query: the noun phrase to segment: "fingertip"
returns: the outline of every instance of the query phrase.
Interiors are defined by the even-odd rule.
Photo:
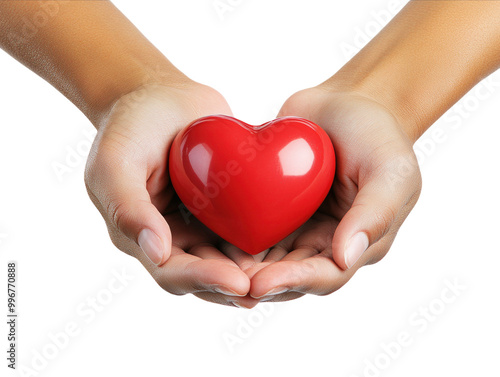
[[[238,308],[243,309],[251,309],[258,305],[260,301],[261,300],[257,300],[250,297],[245,296],[232,301],[231,300],[231,304]]]
[[[221,293],[230,296],[243,297],[247,295],[251,287],[250,280],[244,272],[238,267],[216,259],[199,260],[196,270],[196,274],[191,277],[191,284],[193,288],[200,289],[205,289],[217,293]]]
[[[162,266],[169,258],[171,254],[172,238],[169,226],[165,223],[160,226],[145,227],[140,231],[136,241],[138,245],[151,262],[158,266]],[[159,228],[161,230],[155,230]]]
[[[165,251],[164,243],[158,235],[150,229],[146,228],[141,230],[138,237],[137,242],[139,246],[144,253],[153,264],[158,265],[163,262]]]
[[[242,275],[238,273],[234,278],[231,283],[231,290],[235,295],[243,297],[247,295],[248,295],[249,292],[251,288],[250,280],[246,275]]]
[[[350,269],[361,257],[368,248],[369,246],[369,240],[367,234],[364,232],[359,232],[352,236],[347,242],[343,253],[345,269]]]
[[[273,263],[256,272],[252,277],[249,293],[250,297],[256,299],[260,299],[267,295],[271,296],[281,291],[288,290],[288,287],[285,287],[285,284],[289,284],[294,285],[288,281],[290,277],[295,276],[293,272],[296,265],[295,261],[278,261],[280,262]],[[285,270],[289,273],[284,274]]]
[[[337,265],[340,268],[344,271],[348,270],[353,267],[366,251],[370,245],[370,240],[367,232],[360,230],[352,229],[348,229],[347,224],[340,224],[336,231],[332,240],[332,256],[334,261]]]

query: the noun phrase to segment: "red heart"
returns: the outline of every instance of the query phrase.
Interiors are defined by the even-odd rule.
[[[333,146],[326,132],[310,121],[296,117],[279,118],[260,126],[252,126],[229,116],[218,115],[200,118],[192,123],[177,135],[171,147],[169,165],[171,180],[175,190],[187,209],[209,228],[230,243],[250,254],[256,254],[274,245],[300,227],[318,208],[331,188],[335,171],[335,156]]]

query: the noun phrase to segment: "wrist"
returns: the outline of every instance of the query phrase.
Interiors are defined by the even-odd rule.
[[[48,26],[40,29],[21,46],[14,44],[7,38],[0,36],[0,46],[16,58],[49,82],[72,102],[96,125],[104,112],[119,98],[139,87],[157,82],[170,85],[189,80],[164,57],[110,1],[58,1],[51,4],[56,15],[47,20]],[[0,5],[0,13],[5,13],[1,23],[14,34],[23,32],[23,18],[40,11],[43,2],[21,1],[11,1]]]
[[[123,60],[118,64],[111,65],[112,69],[105,67],[97,72],[90,74],[83,73],[80,75],[81,79],[77,84],[80,95],[80,103],[75,103],[97,128],[102,120],[109,112],[115,103],[121,98],[144,87],[157,85],[173,87],[184,87],[195,83],[178,70],[165,58],[156,60],[156,63],[151,63],[151,59],[148,63],[132,58]]]
[[[366,78],[362,78],[343,70],[333,76],[318,86],[326,90],[365,98],[377,104],[389,113],[395,118],[404,134],[406,135],[409,141],[413,144],[424,131],[422,126],[419,122],[420,116],[418,110],[418,106],[411,106],[408,91],[399,86],[400,80],[394,80],[388,83],[391,79],[378,79],[375,73],[367,74]]]
[[[336,74],[322,85],[338,90],[349,91],[368,98],[380,104],[390,111],[413,142],[469,90],[481,80],[500,66],[500,28],[498,22],[500,11],[500,3],[495,1],[472,2],[462,1],[410,1],[404,8],[385,28]]]

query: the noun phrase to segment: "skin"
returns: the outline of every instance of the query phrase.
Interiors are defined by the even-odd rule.
[[[412,146],[427,128],[476,84],[500,67],[500,1],[411,1],[368,45],[331,78],[316,87],[297,92],[284,105],[279,115],[302,116],[315,122],[326,130],[333,142],[337,153],[337,174],[330,196],[312,220],[283,243],[284,251],[276,251],[278,262],[266,265],[262,263],[253,267],[251,292],[252,297],[261,297],[270,290],[287,291],[269,298],[273,301],[286,300],[292,293],[326,295],[343,286],[360,267],[379,261],[386,255],[399,229],[418,199],[421,188],[421,178]],[[351,268],[347,268],[344,254],[350,238],[359,232],[367,233],[370,246]]]
[[[472,87],[500,66],[500,3],[496,1],[411,1],[382,32],[336,74],[320,85],[294,94],[283,106],[279,116],[293,115],[308,118],[323,127],[330,136],[337,152],[337,175],[329,196],[317,213],[298,230],[267,252],[252,256],[225,242],[195,220],[186,225],[178,206],[179,202],[169,183],[166,157],[174,136],[193,119],[210,114],[232,114],[223,97],[213,89],[193,81],[179,71],[109,2],[59,1],[52,17],[31,36],[23,35],[23,19],[32,17],[47,2],[3,1],[0,5],[0,29],[9,31],[0,35],[0,47],[51,83],[81,109],[99,131],[87,162],[85,179],[90,197],[104,218],[112,240],[117,247],[140,261],[162,288],[174,294],[192,294],[211,302],[249,308],[261,301],[281,301],[293,299],[308,293],[322,295],[331,293],[346,283],[361,266],[379,261],[388,251],[400,227],[417,201],[421,187],[421,178],[412,145],[427,128]],[[161,252],[160,258],[148,258],[139,245],[139,234],[144,228],[151,231]],[[358,259],[346,258],[346,251],[353,236],[361,233],[367,238],[368,248]]]

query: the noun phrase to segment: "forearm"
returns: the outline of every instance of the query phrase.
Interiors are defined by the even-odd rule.
[[[342,90],[349,90],[374,99],[389,109],[396,117],[413,142],[438,118],[479,81],[500,67],[500,1],[482,1],[412,1],[358,54],[330,79],[322,85]]]
[[[110,1],[26,1],[0,1],[0,46],[19,61],[48,81],[78,106],[95,125],[109,105],[122,95],[140,86],[154,81],[175,82],[182,82],[187,80],[134,26]],[[43,26],[33,25],[33,30],[27,30],[26,22],[35,21],[40,12],[45,14]]]

